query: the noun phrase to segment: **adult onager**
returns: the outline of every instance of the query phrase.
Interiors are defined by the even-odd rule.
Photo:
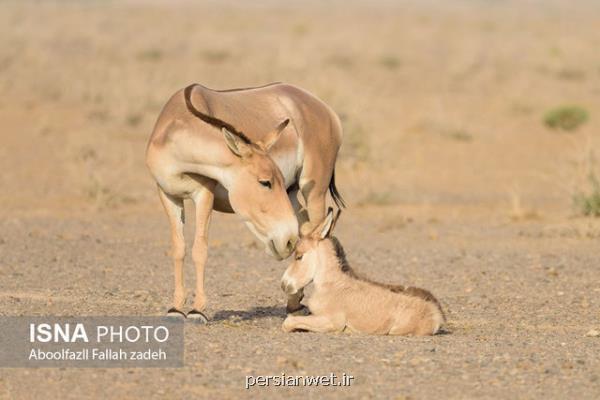
[[[264,244],[268,253],[281,260],[289,256],[294,249],[298,239],[300,218],[300,231],[310,231],[324,219],[326,195],[328,188],[336,204],[343,204],[335,186],[334,167],[342,137],[341,123],[333,110],[320,100],[307,92],[291,85],[276,83],[261,87],[218,91],[195,84],[175,93],[164,107],[157,121],[147,147],[146,163],[158,185],[159,195],[170,221],[175,280],[174,301],[169,313],[184,315],[185,291],[183,280],[183,263],[185,254],[184,227],[184,198],[191,198],[195,205],[196,232],[192,252],[192,256],[196,269],[196,293],[193,309],[187,316],[206,322],[203,312],[206,304],[204,285],[204,269],[207,257],[207,237],[211,210],[238,214],[248,227]],[[288,311],[300,308],[301,292],[288,300]],[[305,201],[304,209],[298,201],[297,193],[299,189]]]
[[[288,316],[282,325],[283,331],[304,330],[319,332],[340,332],[347,328],[351,331],[374,334],[405,335],[431,335],[437,333],[445,319],[440,305],[436,298],[428,291],[418,288],[378,283],[359,276],[347,264],[344,251],[337,239],[329,236],[337,219],[330,208],[327,218],[307,236],[301,237],[295,252],[295,260],[286,270],[282,279],[282,288],[289,296],[314,281],[314,292],[308,300],[308,307],[312,315],[306,316]]]

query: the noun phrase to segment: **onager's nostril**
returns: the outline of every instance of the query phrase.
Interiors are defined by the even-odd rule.
[[[296,244],[296,240],[294,239],[290,239],[287,243],[286,249],[291,253],[294,249]]]

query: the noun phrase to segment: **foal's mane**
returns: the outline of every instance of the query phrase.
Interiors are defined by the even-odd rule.
[[[402,285],[399,285],[383,283],[372,280],[356,272],[348,263],[345,252],[339,240],[332,235],[329,239],[333,246],[341,271],[343,272],[353,279],[359,280],[388,290],[394,293],[402,293],[409,296],[420,298],[428,302],[434,303],[443,315],[443,311],[439,302],[430,291],[416,287],[410,287],[406,288]]]
[[[378,282],[370,279],[356,272],[349,264],[347,260],[345,252],[340,242],[337,237],[331,236],[330,240],[333,246],[341,271],[349,276],[354,279],[366,282],[389,290],[396,293],[404,292],[405,288],[403,285],[399,285],[389,284]]]

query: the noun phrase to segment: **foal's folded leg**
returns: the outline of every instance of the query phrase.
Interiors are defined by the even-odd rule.
[[[291,332],[295,330],[302,330],[325,333],[326,332],[341,332],[345,327],[345,318],[342,316],[317,316],[313,315],[307,316],[295,316],[289,315],[284,321],[282,327],[283,331],[287,332]]]

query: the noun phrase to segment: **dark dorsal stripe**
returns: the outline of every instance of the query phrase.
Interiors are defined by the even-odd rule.
[[[430,302],[435,304],[439,310],[443,313],[441,306],[438,300],[434,297],[432,293],[424,289],[413,287],[406,288],[402,285],[387,284],[371,280],[355,272],[350,266],[347,260],[345,252],[339,240],[335,237],[329,237],[332,244],[342,272],[343,272],[352,278],[389,290],[395,293],[402,293],[409,296],[421,298],[425,301]]]
[[[218,118],[209,115],[202,112],[196,108],[192,103],[191,98],[191,94],[194,87],[199,85],[197,84],[191,84],[184,89],[184,96],[187,108],[192,114],[207,123],[220,129],[224,128],[233,134],[234,134],[247,144],[252,144],[251,140],[243,133],[230,124]]]
[[[438,308],[442,314],[444,314],[440,303],[434,295],[430,292],[424,289],[416,287],[409,287],[403,292],[406,294],[414,297],[418,297],[428,302],[434,303]]]
[[[219,89],[221,90],[214,89],[210,89],[210,90],[221,93],[236,92],[241,91],[245,91],[264,88],[275,85],[281,84],[283,82],[272,82],[267,84],[259,86],[251,87],[236,88],[228,89]]]

